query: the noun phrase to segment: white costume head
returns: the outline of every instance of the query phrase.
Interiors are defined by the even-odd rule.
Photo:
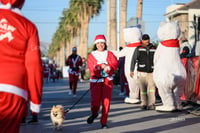
[[[159,39],[162,41],[173,39],[178,39],[178,38],[180,34],[180,30],[178,22],[161,22],[157,33]]]
[[[140,42],[141,41],[142,33],[139,27],[127,27],[129,28],[124,28],[123,33],[124,31],[124,38],[125,42],[130,43]]]

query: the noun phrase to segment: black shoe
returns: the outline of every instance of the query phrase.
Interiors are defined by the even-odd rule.
[[[109,128],[107,124],[104,124],[103,126],[103,123],[101,128],[104,129],[105,129]]]
[[[147,110],[147,106],[146,105],[142,105],[141,108],[143,110]]]
[[[150,105],[146,108],[149,110],[155,110],[155,105]]]
[[[31,120],[27,122],[30,124],[34,124],[38,123],[38,119],[37,116],[33,116]]]
[[[94,120],[98,115],[91,115],[87,120],[87,122],[88,124],[92,124]]]

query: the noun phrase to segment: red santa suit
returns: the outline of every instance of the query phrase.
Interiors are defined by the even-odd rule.
[[[57,73],[56,75],[56,70],[57,66],[56,63],[53,62],[50,66],[51,74],[53,81],[54,83],[55,81],[56,77]]]
[[[118,66],[118,62],[116,58],[112,52],[105,50],[102,52],[96,50],[92,52],[91,52],[89,56],[88,55],[87,65],[89,69],[91,72],[90,84],[91,92],[91,111],[93,116],[97,116],[100,108],[100,104],[102,103],[102,109],[101,124],[104,125],[107,123],[108,114],[110,107],[110,102],[112,93],[113,83],[113,77],[112,77],[114,70],[116,70]],[[102,66],[101,66],[103,63],[107,65],[109,69],[108,76],[104,78],[102,78]]]
[[[45,62],[43,65],[43,69],[44,77],[48,83],[48,81],[50,72],[50,64],[49,66],[48,62]]]
[[[25,112],[26,101],[29,100],[28,97],[29,95],[31,101],[30,106],[31,111],[38,113],[40,110],[42,91],[42,63],[40,58],[40,54],[38,34],[36,27],[34,24],[20,14],[20,9],[15,7],[22,7],[24,0],[1,0],[2,6],[1,4],[0,11],[0,58],[1,56],[0,65],[0,126],[0,131],[3,133],[18,133],[19,131],[21,121],[23,116]]]
[[[78,80],[80,73],[79,67],[82,66],[82,59],[79,55],[75,54],[71,54],[68,58],[67,57],[66,64],[69,65],[69,71],[68,69],[69,77],[70,90],[73,91],[74,97],[76,94],[76,92]],[[72,47],[72,52],[76,52],[77,51],[75,46],[73,49]],[[69,95],[71,93],[70,91]]]

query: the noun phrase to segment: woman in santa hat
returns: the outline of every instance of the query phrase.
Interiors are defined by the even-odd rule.
[[[118,66],[118,63],[116,58],[112,52],[108,51],[107,50],[106,40],[104,35],[98,35],[95,37],[94,44],[94,50],[89,54],[87,62],[88,67],[91,72],[90,82],[91,100],[91,110],[92,114],[87,120],[88,124],[91,124],[98,115],[98,114],[100,107],[101,102],[102,104],[102,114],[100,122],[101,122],[102,126],[102,128],[107,128],[107,122],[108,114],[110,107],[110,102],[112,93],[113,83],[113,77],[112,77],[114,70],[116,70]]]
[[[38,113],[40,110],[41,101],[42,97],[42,92],[43,78],[42,65],[39,46],[39,41],[37,29],[35,25],[27,19],[23,17],[20,11],[23,5],[25,0],[0,0],[2,4],[0,7],[0,57],[1,57],[0,64],[0,126],[0,132],[5,133],[18,133],[20,128],[20,124],[22,120],[24,113],[27,100],[29,100],[28,97],[30,98],[30,108],[32,112]]]

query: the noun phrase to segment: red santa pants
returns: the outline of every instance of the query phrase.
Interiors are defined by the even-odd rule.
[[[110,103],[112,92],[113,85],[113,81],[111,79],[111,81],[106,78],[105,77],[104,82],[100,82],[94,83],[95,82],[90,82],[91,92],[91,111],[93,115],[97,115],[99,111],[101,102],[102,104],[102,114],[101,119],[100,121],[102,125],[103,125],[107,123],[108,114],[110,107]]]
[[[20,126],[22,119],[22,118],[24,115],[24,114],[26,103],[25,99],[22,98],[22,97],[9,93],[4,92],[0,92],[0,132],[3,133],[19,133]]]
[[[70,88],[73,92],[74,96],[76,93],[77,86],[79,75],[71,74],[69,74],[69,80]]]

